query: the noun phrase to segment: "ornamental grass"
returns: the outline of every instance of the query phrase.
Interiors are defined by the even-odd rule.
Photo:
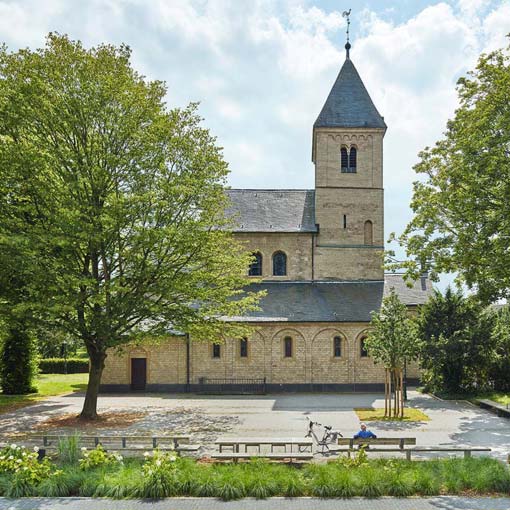
[[[0,465],[0,495],[16,498],[30,496],[60,497],[73,496],[105,497],[117,499],[142,498],[156,499],[174,496],[214,497],[224,500],[232,500],[248,497],[263,499],[275,496],[295,497],[310,496],[325,498],[336,498],[392,496],[396,497],[474,494],[483,495],[510,494],[510,472],[508,466],[494,458],[482,457],[467,459],[453,458],[422,461],[410,461],[398,459],[368,459],[362,452],[353,459],[342,458],[323,464],[310,464],[296,466],[273,463],[259,459],[237,464],[227,463],[216,464],[200,463],[188,458],[178,458],[173,453],[149,452],[144,459],[109,457],[100,449],[77,453],[73,445],[71,456],[64,447],[54,459],[45,460],[40,470],[34,463],[34,453],[17,446],[3,449],[0,453],[5,462]],[[83,460],[93,458],[94,463],[87,462],[85,470]]]

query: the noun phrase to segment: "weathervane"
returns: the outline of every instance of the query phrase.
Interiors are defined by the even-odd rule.
[[[346,32],[347,40],[345,45],[346,53],[346,57],[349,58],[349,51],[351,47],[349,40],[350,19],[351,9],[347,10],[349,11],[343,11],[342,16],[347,19],[347,28]]]

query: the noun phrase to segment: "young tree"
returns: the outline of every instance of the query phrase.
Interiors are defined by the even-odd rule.
[[[413,168],[423,178],[415,182],[411,206],[415,215],[398,241],[413,259],[404,265],[412,278],[418,278],[421,271],[430,269],[432,280],[441,272],[457,272],[461,281],[471,288],[476,288],[480,299],[486,302],[510,297],[510,154],[510,57],[507,51],[500,50],[480,57],[476,69],[467,77],[459,79],[457,87],[460,103],[453,119],[448,122],[445,137],[432,148],[427,147],[420,154],[420,162]]]
[[[375,362],[383,364],[386,370],[385,387],[385,416],[404,417],[404,403],[403,370],[406,362],[417,358],[419,351],[419,346],[413,321],[410,317],[406,307],[399,299],[395,291],[391,289],[390,294],[383,299],[380,311],[372,313],[371,328],[365,341],[366,349]]]
[[[488,384],[488,371],[494,357],[494,349],[491,341],[492,315],[472,297],[465,298],[460,291],[454,292],[449,286],[444,295],[436,290],[427,303],[422,306],[418,318],[418,334],[422,342],[421,365],[424,370],[423,379],[429,390],[456,394],[482,388]]]
[[[4,46],[0,53],[0,251],[17,255],[11,264],[22,262],[27,266],[23,305],[84,342],[90,359],[89,381],[81,417],[91,419],[97,418],[97,397],[107,349],[146,335],[165,335],[170,327],[191,333],[194,338],[212,340],[241,333],[241,326],[221,320],[222,316],[240,316],[255,305],[259,296],[241,291],[247,283],[245,276],[250,258],[228,230],[230,224],[224,213],[226,202],[224,187],[228,169],[214,138],[202,126],[194,105],[168,111],[163,100],[167,89],[161,81],[148,81],[131,67],[129,47],[104,45],[89,49],[65,36],[49,34],[45,48],[9,53]]]

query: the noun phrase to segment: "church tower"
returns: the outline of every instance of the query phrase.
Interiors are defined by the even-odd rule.
[[[346,43],[346,59],[319,115],[313,126],[312,160],[315,165],[315,221],[318,226],[314,250],[314,280],[383,280],[384,274],[382,266],[384,243],[383,137],[386,131],[386,125],[371,99],[350,57],[350,43]]]

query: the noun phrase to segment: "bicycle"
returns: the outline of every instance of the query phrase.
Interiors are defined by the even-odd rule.
[[[325,451],[330,452],[329,445],[336,444],[339,437],[344,437],[339,431],[332,430],[332,426],[328,426],[315,422],[308,418],[308,422],[309,421],[307,434],[305,436],[306,438],[311,437],[314,439],[318,447],[321,446],[321,454],[325,455]],[[322,438],[320,440],[314,429],[314,426],[323,427],[324,431]]]

